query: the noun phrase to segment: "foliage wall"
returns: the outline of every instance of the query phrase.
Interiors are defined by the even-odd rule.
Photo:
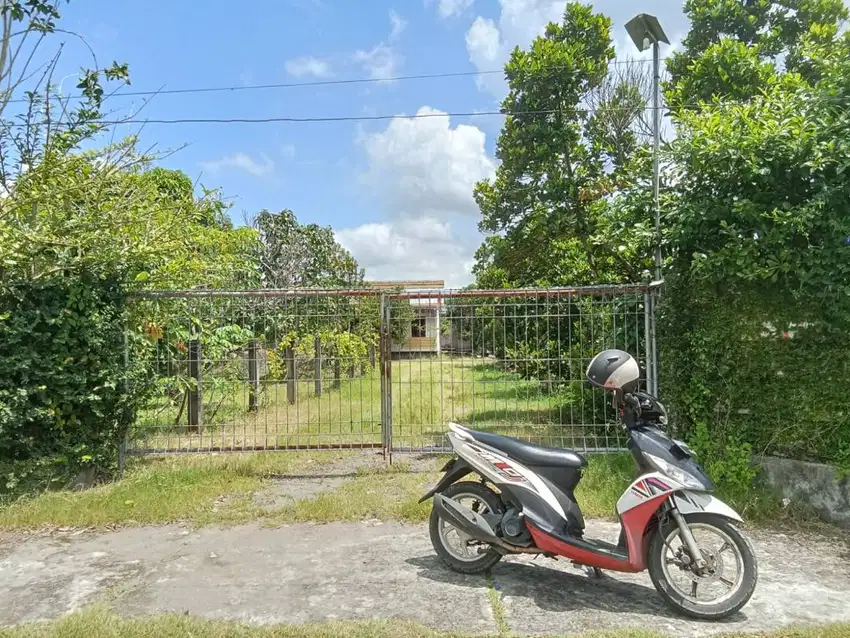
[[[669,282],[662,308],[663,387],[677,409],[681,428],[690,433],[705,425],[718,437],[748,443],[755,452],[850,463],[850,400],[845,387],[850,376],[847,342],[850,326],[850,75],[845,46],[845,55],[821,57],[819,48],[801,48],[818,70],[816,80],[789,71],[747,103],[718,105],[678,115],[681,135],[672,149],[680,171],[676,216],[669,219],[670,245],[675,251],[669,265]]]
[[[842,389],[848,376],[846,337],[850,320],[850,83],[848,10],[840,0],[687,1],[684,8],[692,29],[665,63],[661,206],[665,285],[659,317],[662,393],[675,414],[675,427],[713,454],[762,452],[846,462],[850,453],[850,396]],[[476,285],[482,288],[620,283],[650,280],[655,239],[652,227],[651,142],[648,65],[612,62],[611,22],[587,4],[568,3],[561,23],[553,24],[525,50],[515,50],[505,69],[510,91],[502,106],[508,114],[496,148],[500,163],[494,178],[482,181],[474,192],[482,214],[480,228],[488,235],[477,254]],[[521,357],[533,363],[520,372],[568,381],[576,372],[568,366],[546,366],[554,353],[570,355],[597,344],[580,330],[563,331],[563,319],[541,339],[522,342]],[[494,351],[508,365],[518,355],[495,338]],[[532,317],[535,308],[529,304],[520,314]]]

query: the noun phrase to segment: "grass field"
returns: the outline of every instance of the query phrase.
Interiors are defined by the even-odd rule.
[[[494,363],[482,359],[441,357],[393,361],[391,378],[393,442],[397,448],[428,449],[443,446],[446,423],[450,420],[563,447],[582,449],[612,448],[623,444],[618,427],[609,425],[613,415],[600,400],[600,393],[577,383],[551,391],[543,384],[497,369]],[[285,382],[263,382],[258,411],[248,412],[248,384],[232,384],[212,389],[204,408],[206,426],[200,432],[177,424],[179,410],[176,405],[153,408],[140,415],[130,449],[160,451],[277,448],[337,445],[360,446],[381,444],[381,381],[378,370],[369,368],[363,376],[341,379],[337,387],[326,381],[322,396],[316,396],[313,381],[305,378],[297,383],[295,403],[289,403]]]
[[[375,454],[369,452],[317,451],[166,455],[158,457],[132,457],[123,479],[82,492],[48,492],[0,506],[0,529],[30,529],[44,526],[99,527],[184,521],[199,525],[210,523],[232,524],[259,520],[271,524],[305,521],[322,522],[374,518],[415,522],[426,520],[431,503],[417,504],[418,497],[438,478],[439,458],[419,472],[407,472],[404,463],[351,476],[333,489],[306,498],[295,498],[278,508],[256,503],[255,494],[270,486],[274,477],[316,472],[339,464],[346,456]],[[523,380],[479,360],[429,359],[393,362],[394,443],[399,447],[426,448],[441,445],[448,420],[454,420],[480,428],[580,450],[613,444],[611,430],[589,424],[602,421],[603,415],[576,411],[569,393],[544,393],[539,383]],[[239,450],[243,445],[332,444],[372,441],[380,444],[380,380],[373,374],[345,381],[320,397],[310,396],[311,383],[304,382],[296,405],[287,404],[284,385],[272,386],[283,395],[267,394],[266,402],[256,414],[241,410],[231,421],[195,434],[180,433],[169,427],[140,443],[161,451],[218,447]],[[623,454],[594,454],[577,493],[583,510],[588,518],[612,517],[615,502],[635,475],[631,458]],[[725,494],[721,482],[719,494],[752,523],[807,523],[813,518],[783,508],[776,497],[757,488],[736,494]]]
[[[416,523],[425,521],[430,513],[430,501],[419,505],[418,498],[438,480],[445,457],[437,456],[419,461],[415,472],[404,461],[388,466],[371,464],[357,466],[369,452],[314,451],[310,452],[287,452],[233,453],[213,455],[185,455],[136,459],[122,479],[81,492],[55,491],[24,498],[0,507],[0,529],[13,530],[59,527],[106,527],[185,522],[193,525],[246,523],[256,521],[269,525],[302,522],[358,521],[368,519],[393,520]],[[576,493],[586,518],[613,518],[616,501],[634,477],[633,462],[628,454],[593,455]],[[748,524],[817,528],[812,516],[782,507],[777,497],[756,488],[743,495],[718,494],[741,512]],[[338,471],[343,464],[346,473],[332,489],[299,497],[297,493],[284,503],[269,505],[254,496],[287,483]]]
[[[196,638],[447,638],[460,638],[462,634],[440,632],[406,621],[377,621],[317,624],[310,625],[259,627],[221,621],[207,621],[184,616],[166,615],[151,618],[125,619],[97,610],[76,613],[57,621],[22,625],[17,627],[0,629],[0,638],[182,638],[189,636]],[[850,634],[850,625],[843,624],[787,629],[769,633],[723,634],[717,638],[847,638]],[[664,638],[664,635],[636,628],[615,631],[573,635],[573,638]],[[497,636],[519,635],[502,632]],[[497,638],[485,635],[478,638]]]
[[[121,480],[105,484],[83,492],[48,492],[0,507],[0,529],[13,530],[47,527],[100,527],[155,524],[182,521],[196,525],[213,524],[235,524],[258,520],[269,525],[299,522],[355,521],[374,518],[410,522],[424,522],[430,513],[431,503],[418,504],[419,497],[439,478],[439,469],[446,457],[436,457],[425,463],[424,471],[414,472],[403,462],[383,467],[371,467],[352,472],[335,488],[316,495],[294,499],[277,507],[255,502],[254,495],[284,479],[276,477],[319,475],[344,463],[351,465],[355,453],[318,451],[314,452],[198,455],[137,460]],[[631,478],[631,460],[621,455],[595,456],[578,490],[578,497],[587,516],[593,518],[612,517],[615,502]]]

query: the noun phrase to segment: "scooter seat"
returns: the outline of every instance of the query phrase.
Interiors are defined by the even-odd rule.
[[[467,431],[476,441],[503,452],[516,460],[531,466],[583,468],[587,466],[587,458],[571,450],[534,445],[515,438],[466,429]]]

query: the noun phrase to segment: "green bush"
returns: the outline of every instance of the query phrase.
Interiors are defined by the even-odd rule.
[[[124,353],[125,300],[119,281],[86,275],[64,275],[59,274],[32,280],[7,281],[0,285],[0,473],[0,491],[18,491],[33,483],[63,481],[84,467],[91,467],[100,473],[110,472],[116,460],[116,448],[132,420],[135,406],[144,394],[139,384],[134,384],[132,395]]]
[[[842,322],[820,306],[800,303],[788,295],[776,295],[768,291],[733,289],[710,291],[686,290],[675,282],[665,291],[660,321],[661,369],[661,389],[671,410],[671,421],[684,436],[713,444],[707,450],[719,458],[734,449],[737,458],[745,441],[753,454],[768,454],[847,465],[850,460],[850,402],[846,396],[850,365],[845,354],[847,334],[841,327]]]

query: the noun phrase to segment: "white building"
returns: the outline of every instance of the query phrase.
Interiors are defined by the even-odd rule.
[[[412,297],[409,301],[410,305],[413,310],[413,318],[404,326],[405,338],[402,342],[392,342],[392,354],[399,356],[415,356],[429,354],[439,354],[441,346],[441,324],[440,324],[442,301],[438,294],[430,298],[425,291],[435,291],[444,288],[444,282],[437,280],[432,281],[380,281],[366,282],[369,286],[381,289],[396,290],[400,289],[405,292],[412,292],[423,291],[422,297]]]

